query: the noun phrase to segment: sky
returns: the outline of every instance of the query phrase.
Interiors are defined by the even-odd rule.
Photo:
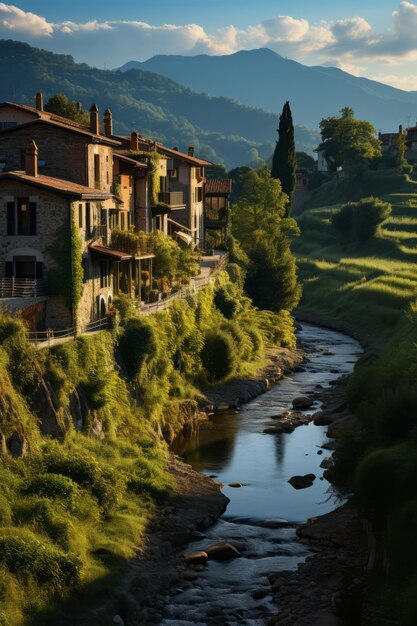
[[[202,54],[219,55],[235,53],[239,50],[267,47],[284,56],[308,65],[336,66],[355,75],[375,79],[405,90],[417,90],[417,1],[383,0],[119,0],[16,0],[13,4],[0,1],[0,38],[16,39],[55,52],[71,54],[74,58],[100,68],[115,68],[130,60],[142,61],[157,54]]]

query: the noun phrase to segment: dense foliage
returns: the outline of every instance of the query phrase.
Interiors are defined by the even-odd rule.
[[[296,173],[297,163],[295,149],[294,129],[292,115],[288,100],[284,105],[282,113],[280,116],[278,132],[279,136],[273,156],[271,174],[272,178],[279,179],[281,182],[282,191],[288,196],[289,200],[286,213],[289,214],[292,197],[296,183]]]
[[[353,109],[347,107],[342,109],[339,116],[333,116],[322,120],[320,124],[322,142],[318,148],[324,152],[330,171],[334,172],[341,166],[348,174],[359,174],[366,170],[371,160],[381,155],[380,143],[376,136],[376,129],[367,121],[355,119]]]
[[[257,171],[251,170],[241,173],[242,179],[239,200],[233,207],[232,216],[232,231],[240,245],[236,245],[236,241],[232,239],[228,241],[231,260],[247,269],[245,288],[257,307],[276,311],[283,310],[292,310],[298,303],[301,291],[297,279],[297,270],[295,260],[291,252],[288,230],[298,231],[295,221],[286,217],[288,196],[283,193],[280,181],[272,177],[267,167]],[[243,248],[244,257],[239,246]]]
[[[71,119],[83,125],[89,126],[89,114],[79,106],[77,102],[69,100],[67,96],[61,93],[58,93],[50,97],[44,108],[47,111],[63,117]]]
[[[379,198],[370,197],[364,198],[357,202],[352,202],[345,205],[336,213],[332,217],[332,223],[343,241],[355,240],[362,243],[366,242],[377,234],[381,225],[391,216],[392,208],[390,204],[379,199]]]

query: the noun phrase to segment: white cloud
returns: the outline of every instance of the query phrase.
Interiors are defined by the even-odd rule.
[[[53,26],[46,21],[46,19],[30,12],[25,12],[17,7],[0,2],[0,33],[9,33],[9,36],[14,33],[19,34],[25,34],[33,37],[40,36],[49,36],[53,34]]]
[[[281,54],[309,64],[333,64],[357,75],[374,72],[377,64],[400,65],[417,58],[417,6],[416,2],[402,1],[392,15],[392,28],[383,33],[376,33],[370,23],[360,16],[318,23],[310,23],[305,19],[297,19],[291,16],[279,15],[241,29],[232,24],[208,33],[200,24],[173,25],[169,24],[155,26],[141,21],[89,21],[81,24],[68,20],[54,25],[42,17],[0,1],[0,37],[9,37],[43,45],[56,52],[72,53],[78,61],[85,61],[100,66],[114,67],[131,59],[144,60],[156,54],[228,54],[244,49],[268,47]],[[389,76],[391,83],[406,84],[407,77],[396,77],[392,71]]]
[[[397,88],[408,91],[417,91],[417,77],[415,74],[411,75],[381,74],[370,76],[370,78],[373,80],[390,85]]]

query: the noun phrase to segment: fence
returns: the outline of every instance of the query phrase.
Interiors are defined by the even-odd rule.
[[[183,299],[194,295],[202,287],[214,282],[216,274],[220,272],[225,266],[228,260],[228,253],[223,253],[216,261],[214,265],[208,269],[207,274],[192,279],[189,285],[154,303],[142,305],[139,311],[142,315],[150,315],[165,309],[178,299]],[[50,329],[43,331],[29,332],[29,340],[41,347],[50,347],[58,344],[76,336],[75,328],[71,327],[63,330],[54,330]],[[105,317],[87,324],[80,333],[85,334],[101,331],[109,327],[109,318]]]
[[[29,279],[20,279],[13,277],[4,277],[0,279],[0,298],[10,298],[17,297],[22,298],[27,297],[27,298],[44,296],[46,292],[45,282],[43,280]]]

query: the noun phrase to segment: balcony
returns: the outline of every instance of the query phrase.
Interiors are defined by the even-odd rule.
[[[169,192],[159,192],[158,197],[159,202],[167,205],[172,208],[180,208],[185,207],[186,201],[185,203],[184,192],[182,191],[173,191]]]
[[[20,279],[13,277],[4,277],[0,279],[0,298],[32,298],[41,297],[46,295],[46,284],[44,280],[28,279]]]
[[[133,231],[122,231],[118,229],[114,229],[111,234],[111,247],[116,250],[123,252],[137,258],[149,257],[154,255],[154,243],[152,238],[147,233],[141,232],[137,233]]]

